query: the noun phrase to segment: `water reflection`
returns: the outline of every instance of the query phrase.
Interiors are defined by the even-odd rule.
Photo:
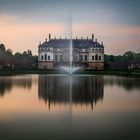
[[[113,86],[116,85],[119,87],[121,87],[128,91],[130,91],[136,89],[140,89],[140,85],[139,80],[138,78],[122,77],[110,76],[105,76],[104,79],[104,86],[107,85]]]
[[[93,104],[96,104],[98,101],[103,99],[103,93],[104,95],[103,86],[103,77],[101,76],[59,76],[49,76],[39,75],[38,86],[38,94],[39,98],[45,101],[48,105],[48,106],[50,110],[51,104],[55,105],[56,103],[63,104],[71,103],[74,104],[90,104],[93,109]]]
[[[16,76],[14,77],[0,77],[0,96],[4,96],[6,92],[10,92],[11,91],[13,87],[17,87],[27,89],[25,88],[31,89],[32,85],[32,77],[31,76],[25,77],[27,76],[23,77],[25,76]]]

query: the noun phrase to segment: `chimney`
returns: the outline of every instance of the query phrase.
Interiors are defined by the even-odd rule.
[[[97,42],[97,39],[95,39],[95,42]]]
[[[55,39],[56,41],[56,36],[54,37]]]
[[[92,41],[94,41],[94,34],[92,34]]]
[[[45,40],[47,43],[47,38]]]
[[[81,37],[81,41],[83,38],[84,37]]]
[[[88,41],[88,36],[87,39]]]
[[[76,35],[76,41],[78,39]]]
[[[49,32],[49,42],[51,39],[51,34]]]

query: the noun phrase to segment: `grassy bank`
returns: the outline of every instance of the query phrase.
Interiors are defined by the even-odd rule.
[[[85,70],[81,71],[75,73],[77,74],[84,74],[99,75],[115,75],[126,76],[139,77],[140,79],[140,70],[130,70],[132,71],[126,70],[97,70],[99,71],[95,70],[97,71],[91,70]]]
[[[15,69],[13,70],[7,69],[4,69],[0,70],[0,76],[13,75],[28,74],[67,74],[67,72],[63,70],[51,69],[47,70],[31,69],[19,69],[15,70]],[[79,70],[81,71],[77,71],[73,74],[82,74],[97,75],[115,75],[126,76],[139,77],[140,79],[140,70],[130,70],[132,71],[124,70],[100,70],[102,71],[98,70],[99,71],[91,70]]]
[[[2,69],[4,70],[0,70],[0,76],[13,75],[28,74],[66,74],[68,73],[62,70],[52,69],[46,70],[32,69],[15,69],[11,70],[7,69]]]

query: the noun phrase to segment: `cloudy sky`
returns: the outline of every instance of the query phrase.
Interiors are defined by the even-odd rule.
[[[32,50],[34,54],[37,54],[37,50],[39,42],[43,42],[47,38],[49,33],[51,33],[52,37],[56,36],[58,38],[67,36],[68,38],[72,29],[73,38],[77,35],[80,39],[82,35],[85,39],[88,36],[90,39],[92,33],[94,33],[99,42],[104,42],[105,48],[105,53],[110,54],[122,54],[128,50],[138,52],[140,52],[140,0],[0,0],[0,43],[4,43],[7,48],[11,48],[14,52],[14,53],[18,51],[21,52],[28,49]]]

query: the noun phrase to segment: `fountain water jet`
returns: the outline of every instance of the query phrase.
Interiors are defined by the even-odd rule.
[[[71,33],[70,37],[71,35],[70,42],[69,48],[70,46],[69,51],[70,55],[69,53],[70,58],[69,61],[70,61],[69,66],[61,66],[62,69],[66,71],[70,74],[72,74],[80,68],[80,67],[73,66],[73,46],[72,33],[72,19],[71,22],[70,33]]]
[[[66,71],[70,74],[72,74],[80,68],[81,67],[76,67],[72,65],[73,61],[73,48],[72,37],[71,35],[70,44],[70,50],[69,48],[70,56],[70,57],[69,61],[70,60],[69,66],[61,66],[62,69]]]

